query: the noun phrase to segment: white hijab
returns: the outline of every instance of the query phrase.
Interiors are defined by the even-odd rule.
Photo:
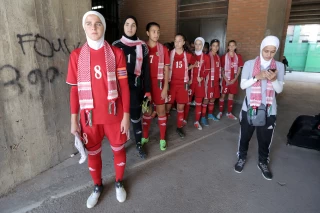
[[[104,36],[106,29],[106,23],[104,18],[103,15],[98,12],[94,11],[89,11],[85,13],[82,19],[82,25],[85,30],[85,21],[87,16],[90,15],[94,15],[98,16],[102,23],[104,27],[104,31],[103,35],[99,40],[95,41],[91,39],[86,35],[86,37],[89,47],[95,50],[97,50],[104,46]]]
[[[268,36],[264,38],[261,44],[260,49],[260,55],[261,65],[263,69],[265,69],[270,66],[271,60],[273,59],[271,59],[268,61],[265,60],[262,56],[262,52],[263,48],[265,48],[267,46],[274,46],[276,47],[276,51],[278,50],[279,46],[279,39],[275,36]]]
[[[201,51],[199,51],[195,50],[195,54],[198,56],[201,55],[204,47],[205,41],[202,37],[197,37],[194,42],[194,43],[198,40],[202,42],[202,47]]]

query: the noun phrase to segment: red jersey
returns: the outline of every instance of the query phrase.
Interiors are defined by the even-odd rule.
[[[234,65],[234,57],[231,57],[231,75],[230,80],[234,79],[235,78]],[[239,54],[237,54],[238,60],[238,68],[241,67],[243,67],[244,63],[243,64],[242,56]],[[225,56],[224,54],[221,58],[221,65],[223,69],[225,66]]]
[[[219,82],[219,80],[221,77],[221,59],[218,54],[216,54],[213,56],[214,60],[214,64],[215,63],[213,67],[214,69],[214,80],[215,82]],[[209,80],[212,80],[210,71],[209,74]]]
[[[210,57],[208,55],[204,54],[202,54],[202,62],[200,62],[201,58],[201,55],[198,56],[196,55],[193,56],[193,61],[198,61],[201,65],[200,75],[199,72],[199,67],[194,67],[193,70],[192,83],[198,83],[197,78],[199,73],[199,77],[205,78],[208,74],[210,70]],[[203,79],[202,83],[202,85],[204,81]]]
[[[158,74],[158,69],[159,57],[160,57],[158,52],[157,45],[153,47],[149,47],[148,45],[149,53],[149,66],[151,81],[156,80],[157,80]],[[164,58],[164,65],[170,65],[169,51],[168,50],[165,46],[163,46]]]
[[[108,94],[108,82],[106,72],[106,67],[104,47],[97,50],[90,48],[90,71],[91,85],[94,109],[92,109],[92,124],[110,124],[120,122],[122,119],[124,112],[129,113],[130,102],[128,86],[126,66],[126,62],[125,57],[121,49],[113,46],[112,45],[112,49],[115,56],[116,66],[116,74],[120,87],[119,93],[119,97],[116,101],[117,110],[117,114],[109,114],[109,101],[107,100]],[[78,67],[78,60],[81,48],[73,50],[70,55],[67,79],[67,83],[75,86],[77,85]],[[77,107],[71,107],[71,114],[77,114],[79,110],[78,102]],[[78,97],[70,98],[70,104],[76,104],[71,102],[75,100],[78,101]],[[113,107],[112,105],[112,112],[114,112]],[[77,93],[74,95],[78,95]]]
[[[185,68],[184,53],[180,54],[175,53],[173,62],[172,67],[172,73],[171,80],[170,84],[174,85],[178,85],[181,86],[185,84],[184,80],[185,72]],[[192,54],[186,52],[187,64],[193,64],[194,62],[194,58],[193,60]]]

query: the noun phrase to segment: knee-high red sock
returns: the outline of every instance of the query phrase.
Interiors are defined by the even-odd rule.
[[[160,140],[165,140],[166,129],[167,117],[165,116],[158,116],[158,126],[160,130]]]
[[[214,108],[214,103],[210,102],[209,103],[208,110],[208,114],[213,114]]]
[[[201,104],[202,100],[203,99],[200,99],[196,98],[196,102],[195,113],[195,121],[199,121],[201,116],[201,112],[202,102]]]
[[[187,120],[188,118],[189,111],[190,109],[190,104],[192,103],[188,102],[189,103],[185,104],[184,111],[184,120]]]
[[[184,111],[183,110],[181,111],[177,110],[177,126],[178,128],[182,128],[184,115]]]
[[[233,104],[233,100],[228,100],[228,113],[231,113],[232,112]]]
[[[222,112],[223,112],[224,106],[224,100],[219,100],[219,111]]]
[[[101,185],[102,183],[101,177],[102,169],[101,151],[101,149],[97,154],[93,152],[93,154],[88,154],[88,165],[90,173],[91,176],[94,183],[94,185]]]
[[[202,104],[201,115],[203,117],[207,116],[206,115],[207,109],[207,104]]]
[[[143,138],[148,138],[149,136],[149,131],[152,119],[152,117],[147,115],[143,115]]]
[[[123,179],[125,169],[126,161],[126,151],[124,145],[119,145],[121,146],[111,146],[113,152],[114,158],[114,165],[116,177],[116,181],[122,181]]]

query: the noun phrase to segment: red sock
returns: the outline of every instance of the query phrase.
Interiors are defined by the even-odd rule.
[[[223,112],[224,106],[224,100],[219,100],[219,111],[222,112]]]
[[[188,118],[188,116],[190,108],[190,103],[189,101],[186,105],[185,103],[184,112],[184,120],[187,120]]]
[[[201,116],[201,106],[202,108],[201,104],[202,106],[201,102],[196,102],[195,113],[195,121],[199,121]]]
[[[143,115],[143,138],[148,138],[149,136],[149,130],[151,123],[152,117],[147,115]]]
[[[208,114],[213,114],[214,108],[214,103],[210,102],[209,103],[208,110]]]
[[[177,109],[178,114],[177,115],[177,126],[178,128],[182,128],[183,123],[182,123],[184,116],[184,111],[178,111]]]
[[[201,113],[202,117],[205,117],[206,116],[207,108],[207,104],[202,104],[202,108]]]
[[[126,151],[124,145],[120,145],[119,147],[115,146],[111,146],[113,152],[114,158],[114,165],[116,177],[116,181],[122,181],[123,179],[125,169],[126,161]]]
[[[100,149],[99,153],[98,153],[94,155],[88,154],[88,165],[90,173],[91,176],[94,183],[94,185],[101,185],[102,183],[101,177],[102,169],[101,151]]]
[[[167,117],[165,116],[159,116],[158,119],[158,126],[160,130],[160,140],[165,140],[166,129]]]
[[[233,104],[233,100],[228,100],[228,113],[231,113],[232,112]]]

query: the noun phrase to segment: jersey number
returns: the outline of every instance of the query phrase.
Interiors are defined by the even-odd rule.
[[[182,61],[177,61],[176,64],[176,68],[182,68]]]
[[[150,63],[152,64],[153,59],[154,55],[150,55]]]
[[[95,75],[96,79],[100,79],[102,77],[101,68],[99,65],[96,65],[94,68]]]
[[[128,56],[128,62],[126,63],[130,63],[130,53]]]

